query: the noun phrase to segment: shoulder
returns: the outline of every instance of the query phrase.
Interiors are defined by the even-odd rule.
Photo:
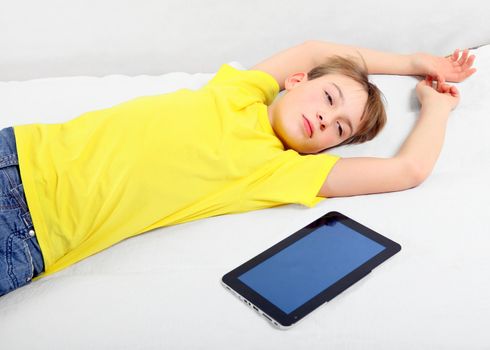
[[[243,68],[243,69],[235,67],[230,64],[223,64],[218,71],[208,83],[207,86],[212,87],[226,87],[227,89],[235,87],[235,93],[242,93],[246,94],[257,95],[265,103],[270,105],[279,92],[279,86],[276,80],[268,73],[258,70],[250,70]]]

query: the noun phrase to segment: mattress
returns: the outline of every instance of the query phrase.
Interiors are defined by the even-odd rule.
[[[119,243],[62,271],[34,282],[0,298],[0,348],[5,349],[180,349],[391,349],[488,349],[490,341],[487,325],[490,318],[490,225],[488,219],[490,211],[490,141],[490,45],[475,49],[477,73],[457,86],[461,93],[460,105],[451,114],[441,155],[430,177],[418,187],[405,191],[324,200],[313,208],[291,205],[245,213],[221,216],[157,229]],[[363,279],[286,331],[277,330],[224,289],[220,283],[222,275],[324,214],[333,210],[341,212],[401,244],[403,250]],[[86,111],[110,106],[138,96],[168,92],[184,87],[197,89],[208,81],[214,73],[191,74],[177,72],[157,76],[141,75],[137,76],[111,75],[100,77],[83,76],[0,82],[0,128],[27,123],[56,123],[69,120]],[[383,92],[387,102],[388,123],[379,136],[364,144],[339,147],[329,151],[342,157],[359,156],[388,157],[395,154],[417,120],[419,107],[415,92],[418,77],[374,75],[370,78]],[[236,68],[246,68],[238,62],[231,62]]]

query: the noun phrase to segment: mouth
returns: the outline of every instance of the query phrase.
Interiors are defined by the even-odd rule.
[[[309,138],[311,138],[313,135],[313,129],[312,125],[308,119],[303,115],[302,114],[303,119],[303,123],[305,131]]]

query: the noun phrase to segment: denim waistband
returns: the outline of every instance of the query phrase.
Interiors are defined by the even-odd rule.
[[[0,130],[0,167],[3,167],[13,165],[18,165],[18,160],[17,149],[15,139],[15,135],[13,127],[8,127]]]

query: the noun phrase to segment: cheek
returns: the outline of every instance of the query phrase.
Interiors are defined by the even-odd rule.
[[[318,100],[318,96],[312,93],[308,93],[310,94],[303,94],[305,95],[301,96],[301,99],[300,104],[301,102],[303,106],[313,106],[321,101]]]
[[[304,113],[304,110],[310,108],[316,104],[318,104],[318,96],[311,92],[301,90],[297,89],[299,90],[289,92],[289,99],[288,104],[291,109],[299,110],[299,111]]]

